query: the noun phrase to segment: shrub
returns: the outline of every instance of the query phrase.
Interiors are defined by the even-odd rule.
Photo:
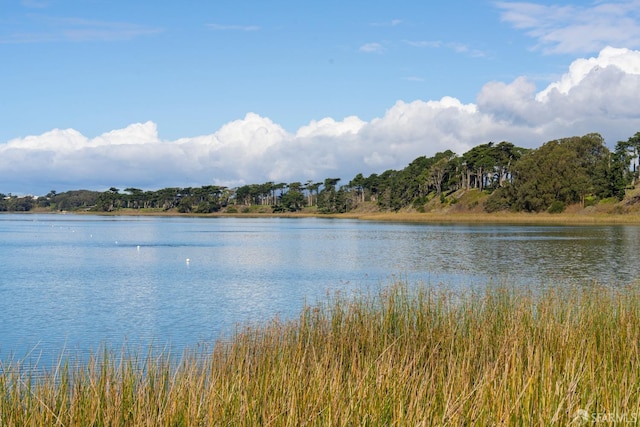
[[[552,214],[558,213],[562,213],[565,209],[566,207],[565,203],[564,203],[560,201],[556,200],[552,202],[547,211]]]

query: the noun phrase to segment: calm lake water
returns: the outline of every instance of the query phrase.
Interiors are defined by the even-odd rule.
[[[173,349],[192,348],[232,332],[237,324],[295,317],[305,302],[311,304],[338,290],[348,292],[389,284],[398,279],[455,287],[481,286],[488,283],[514,283],[520,286],[557,286],[576,281],[587,285],[596,281],[616,286],[636,281],[640,270],[640,226],[525,226],[503,225],[437,225],[369,222],[343,219],[112,217],[65,215],[8,215],[0,215],[0,359],[23,358],[30,352],[46,360],[65,352],[87,353],[103,346],[118,349],[125,345],[133,349],[169,345]]]

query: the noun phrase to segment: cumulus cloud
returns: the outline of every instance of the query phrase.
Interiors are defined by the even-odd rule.
[[[510,2],[500,1],[495,3],[498,8],[502,10],[501,19],[517,28],[526,30],[529,36],[536,39],[538,43],[534,48],[541,50],[546,53],[587,53],[597,51],[608,45],[622,45],[637,49],[640,45],[640,0],[624,0],[620,1],[597,1],[588,6],[576,6],[544,5],[528,2]]]
[[[493,82],[485,85],[477,99],[479,109],[499,121],[511,125],[540,130],[545,135],[554,129],[565,134],[572,129],[577,133],[584,131],[599,131],[621,139],[625,135],[615,131],[615,123],[623,127],[625,133],[633,132],[634,122],[639,117],[638,110],[640,103],[637,96],[640,91],[640,51],[605,47],[597,57],[575,60],[567,73],[536,94],[534,84],[522,76],[511,83]],[[595,122],[601,124],[595,127]]]
[[[509,84],[498,82],[489,83],[484,86],[477,100],[479,110],[489,115],[498,122],[506,125],[506,130],[510,132],[518,129],[547,137],[557,137],[592,132],[601,132],[613,146],[617,140],[624,139],[638,131],[640,100],[637,95],[640,91],[640,51],[605,47],[597,57],[574,60],[566,74],[536,94],[534,84],[522,77]]]
[[[546,100],[551,92],[556,91],[566,95],[572,88],[577,86],[593,71],[612,66],[625,74],[640,75],[640,52],[622,48],[605,47],[600,53],[598,57],[585,59],[578,59],[572,63],[568,72],[562,76],[560,80],[551,84],[544,90],[538,94],[537,99],[542,101]]]
[[[43,134],[14,139],[0,145],[0,192],[44,194],[52,189],[59,191],[82,188],[104,190],[112,186],[151,189],[174,186],[198,186],[213,184],[233,186],[270,181],[287,182],[312,180],[320,181],[328,177],[340,177],[346,183],[358,173],[368,174],[403,168],[419,155],[429,156],[448,149],[460,154],[481,143],[506,140],[520,146],[534,148],[551,139],[600,131],[610,146],[640,131],[640,51],[607,47],[594,57],[575,60],[559,80],[541,89],[524,76],[509,82],[489,82],[481,88],[475,103],[464,103],[452,97],[430,100],[398,101],[379,117],[366,121],[354,116],[338,119],[328,117],[312,121],[291,133],[267,117],[252,113],[226,124],[211,134],[169,141],[160,139],[156,123],[137,123],[90,138],[73,129],[55,129]]]

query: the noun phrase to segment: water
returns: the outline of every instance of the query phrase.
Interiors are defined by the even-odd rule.
[[[123,346],[144,349],[150,345],[175,349],[191,348],[232,333],[237,324],[295,317],[304,303],[312,303],[338,290],[345,292],[388,284],[397,279],[456,287],[505,282],[526,286],[556,286],[572,281],[617,285],[635,282],[640,268],[640,226],[582,226],[448,225],[402,224],[316,218],[226,218],[110,217],[67,215],[0,215],[0,360],[35,354],[46,360],[62,353],[85,353],[99,349],[103,345],[117,349]]]

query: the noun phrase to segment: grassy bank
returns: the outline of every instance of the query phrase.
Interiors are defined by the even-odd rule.
[[[229,342],[220,342],[205,352],[186,354],[180,362],[167,357],[108,353],[75,369],[66,362],[35,380],[17,363],[2,366],[0,374],[0,426],[57,425],[294,425],[566,425],[588,421],[634,420],[640,409],[640,287],[636,285],[616,290],[596,286],[574,287],[542,291],[535,295],[526,290],[506,287],[457,294],[444,290],[397,285],[373,295],[361,295],[354,298],[334,297],[326,304],[305,308],[296,320],[243,329]]]
[[[443,213],[439,212],[429,213],[405,212],[379,212],[381,213],[351,214],[342,214],[341,217],[365,220],[390,221],[395,222],[440,223],[496,224],[557,225],[604,225],[627,224],[640,224],[640,215],[636,214],[583,213],[563,213],[559,214],[539,213],[492,213],[474,212],[470,213],[458,212],[449,212]]]

